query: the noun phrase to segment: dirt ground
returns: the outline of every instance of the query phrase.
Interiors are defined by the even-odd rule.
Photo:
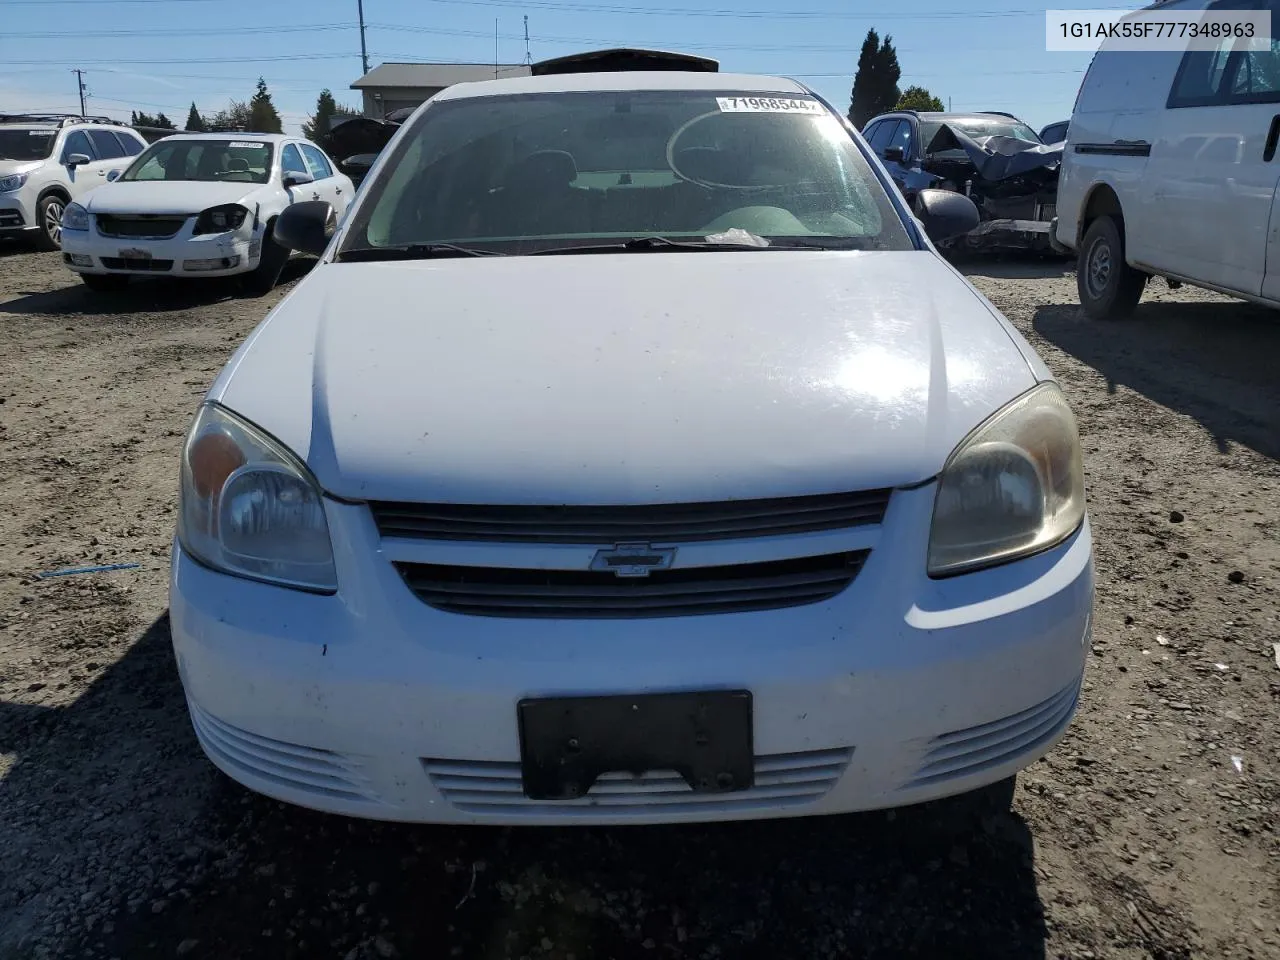
[[[226,285],[141,284],[121,299],[93,298],[52,256],[0,245],[0,958],[524,958],[1101,958],[1280,957],[1280,737],[1280,671],[1272,645],[1280,642],[1280,327],[1277,314],[1159,283],[1130,323],[1089,323],[1074,306],[1074,276],[1058,263],[985,261],[966,266],[977,285],[1024,331],[1062,381],[1082,424],[1099,574],[1095,638],[1080,714],[1062,745],[1020,777],[1012,814],[982,816],[961,803],[861,816],[708,827],[553,830],[453,829],[380,825],[310,814],[249,794],[223,777],[202,757],[189,725],[168,641],[166,578],[180,437],[214,372],[288,286],[263,300],[243,299]],[[87,563],[137,563],[136,569],[42,580],[34,574]]]

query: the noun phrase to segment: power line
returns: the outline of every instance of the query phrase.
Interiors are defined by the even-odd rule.
[[[632,38],[625,41],[626,46],[663,47],[681,49],[716,50],[747,52],[802,52],[827,53],[854,56],[862,43],[837,45],[827,44],[788,44],[760,45],[714,42],[710,43],[664,40],[639,40]],[[389,31],[481,39],[489,35],[482,31],[425,27],[399,24],[369,23],[370,28]],[[588,37],[571,37],[552,35],[538,35],[531,38],[539,42],[576,44],[581,43],[615,45],[624,42],[614,38]],[[1001,48],[967,49],[969,53],[982,52],[1007,52],[1012,45]],[[503,34],[504,39],[519,40],[523,38],[517,34]],[[912,49],[899,47],[898,53],[910,53]]]
[[[30,60],[7,60],[6,63],[19,65],[40,64],[65,64],[76,62],[103,65],[118,64],[141,65],[201,63],[252,63],[344,59],[352,58],[355,54],[347,53],[275,55],[256,57],[227,57],[156,59],[96,59],[75,61],[71,60],[34,59]]]
[[[92,39],[99,38],[110,39],[128,37],[214,36],[246,34],[295,33],[318,32],[351,29],[357,25],[353,22],[312,25],[291,25],[220,28],[179,28],[152,30],[103,30],[81,31],[43,31],[5,34],[9,39]]]
[[[623,7],[596,3],[566,2],[559,0],[424,0],[424,2],[487,7],[550,9],[559,12],[578,12],[637,15],[646,17],[661,16],[763,19],[778,20],[915,20],[920,21],[943,20],[964,20],[976,18],[1006,18],[1010,16],[1044,16],[1043,8],[1008,10],[965,11],[937,11],[912,14],[894,11],[859,12],[825,11],[712,9],[706,10],[677,8]]]

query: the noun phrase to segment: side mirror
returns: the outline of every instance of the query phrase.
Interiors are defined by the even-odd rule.
[[[899,146],[891,146],[885,149],[884,156],[885,160],[901,164],[905,162],[905,151],[903,147]]]
[[[304,201],[289,205],[276,220],[273,231],[273,241],[290,250],[319,256],[324,253],[336,228],[336,214],[327,201]]]
[[[118,169],[108,171],[106,178],[108,182],[112,182],[118,179],[121,175],[122,171]]]
[[[298,171],[289,171],[284,174],[283,179],[283,183],[284,187],[289,188],[314,182],[314,178],[310,173]]]
[[[65,162],[67,166],[73,168],[90,163],[92,159],[88,156],[80,153],[75,153],[67,156]]]
[[[971,199],[961,194],[943,190],[927,189],[917,194],[919,218],[928,236],[935,242],[943,241],[967,234],[977,227],[980,221],[979,211]]]

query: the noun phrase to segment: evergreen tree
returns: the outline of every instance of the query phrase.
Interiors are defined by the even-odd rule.
[[[898,83],[901,77],[901,70],[891,37],[887,36],[881,39],[875,29],[871,28],[868,32],[862,46],[852,91],[849,119],[859,129],[874,116],[893,109],[902,96]]]
[[[261,76],[257,83],[257,88],[249,103],[249,114],[246,132],[275,133],[282,133],[282,126],[280,117],[273,103],[271,95],[268,91],[264,80]]]
[[[207,128],[204,120],[193,101],[191,105],[188,117],[186,123],[185,129],[192,132],[204,132]]]

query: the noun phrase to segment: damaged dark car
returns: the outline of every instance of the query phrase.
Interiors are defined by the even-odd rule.
[[[334,120],[329,130],[318,138],[320,147],[330,156],[335,158],[340,171],[349,177],[358,188],[382,150],[399,129],[404,117],[393,118],[394,114],[383,120],[360,116],[343,116]]]
[[[1045,144],[1031,127],[1009,114],[995,112],[959,114],[899,111],[874,117],[863,129],[863,136],[880,157],[907,200],[913,204],[922,189],[942,189],[967,194],[978,206],[982,220],[973,232],[948,244],[954,248],[981,250],[1017,249],[1044,252],[1051,250],[1050,224],[1056,213],[1056,194],[1064,144]]]

